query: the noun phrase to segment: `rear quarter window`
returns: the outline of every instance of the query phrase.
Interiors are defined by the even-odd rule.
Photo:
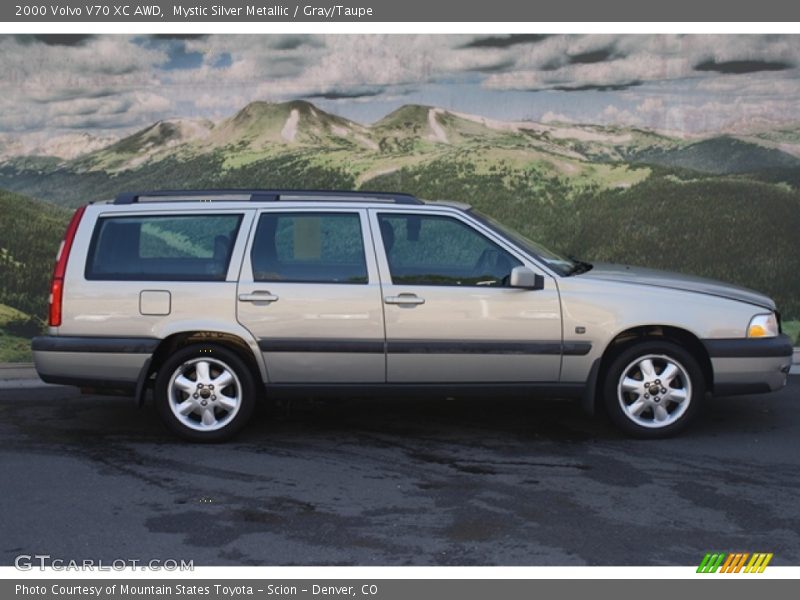
[[[88,280],[166,280],[189,281],[223,281],[226,276],[233,248],[242,218],[240,214],[211,214],[207,215],[167,215],[102,217],[97,221],[90,246],[85,275]]]

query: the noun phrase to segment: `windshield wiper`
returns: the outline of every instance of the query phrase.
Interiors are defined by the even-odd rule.
[[[572,260],[574,264],[567,273],[568,276],[580,274],[587,272],[593,268],[593,266],[590,262],[583,261],[572,256],[569,256],[570,260]]]

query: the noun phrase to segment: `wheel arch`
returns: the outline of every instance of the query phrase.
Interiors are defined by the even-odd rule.
[[[585,410],[591,414],[595,413],[602,396],[602,390],[605,380],[605,375],[609,366],[618,354],[632,345],[640,342],[658,340],[669,341],[683,347],[695,357],[703,374],[706,391],[713,391],[713,369],[708,352],[698,337],[688,330],[673,326],[655,324],[632,327],[618,333],[609,343],[604,350],[603,354],[594,362],[590,370],[589,379],[582,403]]]
[[[162,339],[151,357],[143,367],[140,377],[135,400],[140,407],[143,403],[146,390],[151,384],[160,367],[170,355],[180,349],[193,344],[210,343],[221,345],[236,353],[251,369],[255,379],[263,383],[267,381],[266,372],[263,361],[259,360],[259,355],[254,352],[250,344],[240,336],[227,332],[208,330],[192,330],[173,333]]]

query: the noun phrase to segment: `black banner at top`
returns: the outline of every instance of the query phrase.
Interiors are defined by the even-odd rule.
[[[0,5],[0,19],[4,22],[308,22],[647,22],[778,22],[783,23],[800,21],[800,3],[792,3],[785,0],[761,0],[757,3],[732,0],[724,3],[692,0],[675,0],[655,3],[638,0],[561,0],[557,2],[522,2],[518,0],[401,0],[293,0],[289,1],[227,0],[152,0],[145,2],[118,0],[18,0]]]

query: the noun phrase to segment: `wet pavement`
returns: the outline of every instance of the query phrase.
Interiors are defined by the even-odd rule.
[[[800,564],[800,377],[792,376],[786,390],[770,395],[709,400],[697,424],[676,440],[632,441],[618,434],[604,419],[585,416],[576,405],[556,400],[522,401],[491,397],[479,400],[367,400],[326,403],[295,402],[284,411],[261,410],[243,434],[225,445],[192,445],[173,438],[161,425],[151,404],[137,410],[129,398],[84,396],[71,387],[0,389],[0,471],[3,511],[0,520],[0,564],[11,565],[18,554],[47,554],[60,559],[184,559],[202,565],[696,565],[708,551],[774,552],[773,565]]]

